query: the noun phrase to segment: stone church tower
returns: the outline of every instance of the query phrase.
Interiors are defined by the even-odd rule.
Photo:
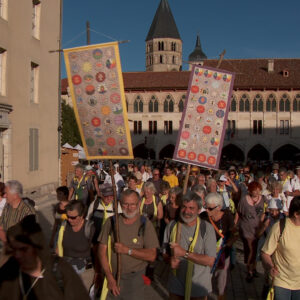
[[[192,66],[192,64],[196,64],[203,65],[204,62],[207,58],[206,54],[203,52],[200,40],[199,33],[197,36],[195,48],[193,52],[189,55],[189,70],[191,70]]]
[[[157,10],[146,39],[146,71],[177,71],[181,70],[182,66],[182,41],[179,34],[175,21],[167,0],[161,0],[160,4]]]

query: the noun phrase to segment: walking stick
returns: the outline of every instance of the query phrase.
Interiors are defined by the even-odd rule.
[[[115,242],[119,243],[120,241],[119,221],[118,209],[118,205],[116,188],[114,176],[114,171],[112,162],[110,159],[110,174],[112,183],[114,200],[113,204],[114,208],[115,216],[115,233],[114,231],[115,238]],[[117,282],[117,285],[120,286],[121,266],[121,257],[120,253],[117,253],[117,274],[116,278]]]

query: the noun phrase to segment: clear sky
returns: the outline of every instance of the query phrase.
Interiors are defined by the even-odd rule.
[[[217,0],[168,0],[183,43],[183,60],[187,61],[190,53],[194,50],[197,32],[199,32],[203,51],[211,59],[216,59],[221,52],[226,49],[225,59],[244,58],[300,58],[300,0],[229,0],[225,1]],[[63,0],[63,25],[62,48],[71,48],[86,45],[86,21],[90,21],[91,35],[91,44],[104,43],[117,40],[130,40],[130,42],[120,45],[121,62],[123,71],[145,71],[145,40],[160,0]],[[62,77],[66,76],[63,62]],[[185,70],[189,67],[184,63],[182,68]]]

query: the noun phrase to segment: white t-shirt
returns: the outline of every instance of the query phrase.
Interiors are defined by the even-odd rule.
[[[6,203],[6,198],[2,198],[2,200],[0,202],[0,215],[1,217],[2,213],[4,207]]]

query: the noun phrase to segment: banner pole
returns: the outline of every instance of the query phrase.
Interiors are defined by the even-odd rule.
[[[112,163],[112,160],[109,160],[110,166],[110,174],[112,183],[113,191],[114,202],[113,203],[115,215],[115,233],[114,231],[115,237],[115,242],[119,243],[120,241],[119,221],[118,206],[117,195],[115,182],[114,175],[114,167]],[[117,285],[120,286],[121,266],[121,256],[119,252],[117,255],[117,273],[116,277]]]

